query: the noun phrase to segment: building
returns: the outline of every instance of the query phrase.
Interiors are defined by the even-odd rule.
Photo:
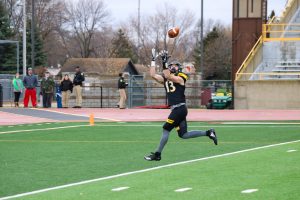
[[[62,67],[62,75],[69,74],[71,78],[73,78],[75,71],[75,66],[79,66],[81,70],[85,75],[86,79],[86,82],[101,82],[101,80],[117,79],[118,78],[118,74],[121,72],[127,73],[129,75],[139,75],[139,73],[135,66],[130,59],[131,58],[71,58],[66,61],[66,62]]]

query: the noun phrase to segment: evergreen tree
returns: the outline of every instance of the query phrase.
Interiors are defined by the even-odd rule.
[[[270,20],[275,16],[275,12],[276,11],[272,10],[268,20]]]
[[[35,63],[35,67],[42,66],[46,64],[46,62],[47,58],[45,53],[43,50],[43,43],[42,41],[40,32],[36,26],[34,35],[35,39],[34,47],[35,53],[35,57],[34,61]],[[32,62],[31,58],[32,52],[31,31],[31,22],[29,21],[27,22],[26,31],[26,59],[27,67],[32,67]],[[20,60],[24,59],[23,58],[23,44],[24,43],[20,42]],[[22,68],[23,67],[23,63],[21,63]],[[19,39],[22,40],[22,39],[23,38]]]
[[[137,59],[137,55],[134,52],[132,43],[130,42],[128,38],[122,30],[123,29],[119,29],[112,41],[112,46],[113,46],[111,55],[114,57],[119,58],[131,58],[132,62],[135,63],[136,63]]]
[[[204,37],[203,44],[204,50],[203,55],[204,65],[204,69],[201,69],[203,79],[208,80],[212,79],[216,80],[218,79],[220,80],[229,79],[228,73],[228,69],[231,65],[231,50],[230,46],[232,41],[224,33],[225,29],[215,27]],[[200,49],[201,49],[201,45],[200,41],[198,41],[194,50],[194,61],[196,69],[199,70],[201,58],[201,54]]]
[[[8,43],[4,43],[0,44],[0,73],[15,73],[16,71],[16,64],[17,66],[16,59],[16,44]],[[14,35],[13,31],[10,27],[10,23],[7,10],[6,9],[3,3],[3,1],[0,1],[0,40],[13,40]]]
[[[201,41],[197,41],[194,49],[193,54],[194,65],[197,72],[201,72],[202,69],[200,69],[201,65]]]
[[[203,50],[204,55],[205,55],[205,51],[208,45],[213,42],[219,37],[219,35],[218,31],[216,27],[214,27],[213,30],[206,35],[203,40]],[[196,42],[196,46],[195,46],[193,55],[195,68],[196,68],[196,71],[198,71],[202,70],[203,72],[203,69],[200,69],[201,61],[201,42],[200,40]],[[205,61],[205,56],[204,57],[204,63]]]

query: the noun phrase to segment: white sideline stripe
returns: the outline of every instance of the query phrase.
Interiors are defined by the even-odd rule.
[[[71,126],[57,127],[48,128],[34,129],[20,130],[10,131],[0,132],[0,134],[16,133],[21,132],[32,132],[37,131],[52,130],[61,129],[74,128],[79,127],[90,126],[88,125],[73,125],[75,126]]]
[[[188,191],[193,189],[191,188],[183,188],[175,190],[175,192],[183,192]]]
[[[56,127],[49,128],[37,129],[20,130],[10,131],[0,132],[0,134],[14,133],[23,132],[31,132],[45,130],[52,130],[68,128],[73,128],[77,127],[90,126],[88,125],[73,125],[75,126]],[[131,124],[133,125],[127,124],[123,125],[120,125],[126,127],[161,127],[161,125],[142,124],[136,124],[138,125]],[[260,126],[230,126],[224,125],[226,126],[216,126],[216,128],[253,128],[262,127]],[[111,124],[97,124],[93,126],[106,127],[116,127],[120,126],[119,122],[115,125]],[[195,126],[191,125],[188,127],[195,128],[208,128],[213,127],[209,125],[199,126]],[[285,128],[283,127],[290,128],[296,128],[300,127],[300,126],[281,126],[280,127]],[[279,127],[279,126],[264,126],[264,128],[275,128]],[[25,126],[34,126],[31,124],[29,124]],[[126,123],[125,121],[124,123]]]
[[[206,160],[228,156],[242,153],[247,152],[274,147],[289,144],[300,142],[300,140],[296,140],[294,141],[286,142],[264,146],[233,152],[207,157],[191,160],[174,163],[160,166],[146,169],[129,172],[119,174],[105,177],[78,182],[54,187],[43,189],[25,193],[23,193],[11,196],[0,198],[0,200],[5,200],[20,197],[36,194],[65,188],[96,182],[105,180],[112,179],[125,176],[147,172],[170,167],[196,162]]]
[[[293,125],[300,125],[300,123],[290,122],[222,122],[222,124],[227,124],[232,125],[230,124],[234,125],[232,124],[244,125],[248,125],[246,124],[253,125],[251,124],[256,125],[290,125],[288,124]]]
[[[223,125],[218,125],[214,127],[217,128],[259,128],[257,127],[266,128],[279,128],[277,127],[286,128],[299,128],[300,126],[241,126],[237,125],[233,126],[227,125],[221,126]],[[122,125],[121,126],[128,127],[160,127],[163,125],[159,124],[124,124],[126,125]],[[120,124],[120,122],[117,123],[119,124],[97,124],[94,126],[111,127],[116,127],[120,126]],[[187,127],[196,128],[205,128],[209,127],[210,128],[214,126],[212,125],[190,125]]]
[[[296,152],[298,150],[289,150],[287,151],[288,153],[292,152]]]
[[[246,189],[248,190],[241,191],[241,193],[245,193],[246,194],[256,192],[259,190],[257,189]]]
[[[68,115],[77,116],[85,117],[89,118],[89,115],[85,115],[79,114],[70,113],[59,111],[44,109],[44,111],[46,111],[56,113]],[[113,119],[109,118],[93,117],[96,119],[102,119],[112,121],[118,122],[122,120]],[[35,109],[37,108],[32,108]],[[38,108],[37,110],[39,110]]]
[[[120,191],[125,190],[130,188],[128,187],[118,187],[120,188],[115,188],[110,191]]]

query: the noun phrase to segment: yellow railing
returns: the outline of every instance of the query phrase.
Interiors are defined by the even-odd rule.
[[[262,36],[263,42],[274,41],[296,41],[300,40],[300,24],[263,24],[262,32]]]
[[[235,80],[238,80],[239,78],[239,74],[243,72],[252,60],[254,56],[258,50],[262,45],[263,40],[262,39],[262,35],[255,44],[247,56],[244,61],[241,65],[239,69],[237,70]],[[269,24],[273,23],[276,18],[274,15],[268,22],[268,24]]]
[[[269,78],[273,76],[273,78],[279,78],[277,79],[281,80],[279,79],[283,77],[281,76],[298,76],[295,78],[300,79],[300,73],[274,73],[268,72],[270,73],[239,73],[240,79],[245,80],[249,80],[253,75],[255,78],[255,80],[266,80],[266,76],[267,77]],[[286,77],[285,79],[289,79],[290,78]],[[291,79],[292,81],[292,78]]]
[[[258,50],[262,45],[262,35],[255,44],[248,55],[247,56],[244,61],[241,65],[237,72],[236,71],[236,76],[235,80],[239,80],[240,76],[240,74],[244,71],[251,61],[254,56]]]
[[[268,23],[263,25],[262,35],[258,40],[247,56],[242,64],[236,73],[235,78],[235,80],[239,80],[243,74],[248,74],[250,73],[244,73],[246,70],[248,66],[254,58],[257,52],[265,41],[283,41],[300,40],[300,24],[296,24],[299,25],[299,32],[296,28],[296,30],[286,31],[287,24],[275,24],[274,20],[275,22],[276,17],[273,17]],[[300,0],[290,0],[287,4],[284,11],[283,12],[280,17],[280,22],[287,21],[291,20],[291,16],[293,16],[296,12],[300,4]],[[290,32],[290,36],[299,33],[299,39],[297,35],[297,37],[289,37],[289,34],[285,34]],[[281,29],[277,30],[276,29],[271,29],[272,26],[277,26],[277,29],[281,26]],[[251,72],[250,74],[254,74],[255,69],[253,68]],[[276,35],[280,35],[279,37]],[[259,73],[262,74],[263,76],[263,73]]]

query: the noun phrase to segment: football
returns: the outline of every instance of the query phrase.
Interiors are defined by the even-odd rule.
[[[174,27],[168,30],[168,37],[170,38],[174,38],[178,36],[180,30],[179,27]]]

